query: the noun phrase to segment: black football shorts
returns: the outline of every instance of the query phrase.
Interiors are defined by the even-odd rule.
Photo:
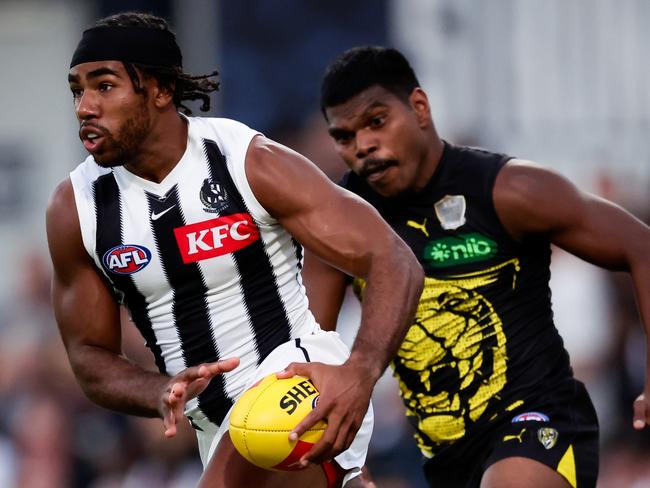
[[[527,402],[510,415],[504,416],[481,436],[468,436],[424,463],[425,475],[430,487],[461,488],[479,488],[483,474],[492,464],[509,457],[523,457],[533,459],[560,473],[575,488],[595,488],[599,462],[598,449],[598,424],[595,410],[583,384],[576,380],[567,392],[547,395],[545,401]]]

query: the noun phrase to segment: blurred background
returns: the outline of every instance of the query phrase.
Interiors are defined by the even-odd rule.
[[[221,91],[214,97],[212,115],[235,118],[307,155],[335,180],[344,169],[334,152],[318,109],[319,79],[326,64],[344,49],[361,44],[383,44],[400,48],[410,59],[430,100],[439,133],[450,142],[475,145],[537,161],[566,175],[584,189],[608,197],[647,221],[650,217],[650,67],[646,53],[650,42],[650,3],[646,0],[234,0],[125,0],[0,0],[0,248],[0,258],[6,265],[0,275],[0,467],[0,487],[51,488],[194,487],[201,471],[192,430],[186,427],[175,440],[165,440],[161,421],[115,415],[87,402],[70,372],[49,302],[50,267],[44,232],[44,210],[52,190],[85,156],[79,140],[66,78],[71,54],[83,30],[99,17],[125,10],[143,10],[168,17],[183,50],[186,70],[198,75],[217,68],[221,74]],[[650,433],[631,429],[632,401],[642,389],[645,359],[645,342],[628,276],[602,271],[555,249],[553,257],[552,284],[556,320],[571,355],[576,375],[586,383],[598,409],[602,429],[601,488],[650,487]],[[425,486],[416,449],[390,374],[383,378],[375,392],[376,426],[368,463],[379,487],[405,488]],[[149,368],[153,363],[134,327],[123,317],[127,354]],[[351,299],[342,314],[341,330],[347,341],[353,340],[359,310]]]

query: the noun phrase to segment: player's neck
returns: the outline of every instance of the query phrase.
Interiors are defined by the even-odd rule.
[[[142,144],[138,156],[124,166],[132,173],[144,179],[159,183],[169,174],[178,163],[186,150],[188,133],[188,122],[175,111],[161,117],[154,124],[146,139]]]
[[[416,182],[413,188],[415,194],[423,189],[431,179],[437,168],[441,160],[444,148],[444,144],[438,135],[434,127],[431,136],[431,143],[427,145],[427,149],[423,155],[419,169],[416,178]]]

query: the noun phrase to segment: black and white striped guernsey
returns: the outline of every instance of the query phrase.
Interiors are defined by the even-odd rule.
[[[300,274],[302,249],[257,201],[246,179],[244,160],[251,140],[257,133],[239,122],[214,118],[189,118],[188,144],[184,156],[160,184],[145,180],[120,167],[110,169],[100,168],[90,156],[72,172],[71,176],[84,246],[96,265],[112,284],[118,300],[126,304],[161,372],[173,375],[192,365],[237,356],[241,359],[240,367],[231,372],[215,378],[199,397],[188,404],[186,412],[205,416],[214,423],[219,424],[259,363],[279,344],[314,331],[318,326],[309,310]]]

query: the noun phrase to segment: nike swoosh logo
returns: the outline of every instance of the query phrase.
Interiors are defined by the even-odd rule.
[[[172,206],[166,209],[161,212],[156,214],[156,213],[152,211],[151,216],[151,220],[154,221],[158,220],[161,217],[172,209],[176,205],[172,205]]]

